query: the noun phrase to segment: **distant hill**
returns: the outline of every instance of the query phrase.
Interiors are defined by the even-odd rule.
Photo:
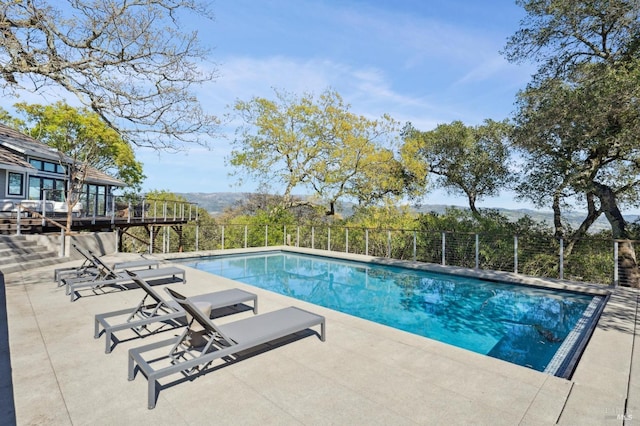
[[[221,192],[214,193],[178,193],[191,203],[196,203],[213,215],[221,214],[225,208],[230,207],[248,197],[251,193]],[[527,215],[537,222],[542,222],[547,223],[551,227],[553,223],[553,214],[549,211],[542,211],[527,209],[510,209],[496,208],[499,212],[509,219],[515,221]],[[429,212],[433,212],[441,214],[448,208],[454,206],[434,204],[424,204],[416,207],[416,211],[424,213]],[[584,218],[584,213],[576,212],[565,213],[564,217],[571,225],[574,229],[578,227]],[[591,228],[590,231],[595,232],[602,230],[611,229],[605,217],[601,216]],[[341,203],[337,207],[338,213],[344,216],[349,216],[352,212],[353,204],[349,203]],[[625,218],[630,222],[637,221],[640,217],[637,215],[625,215]],[[465,207],[457,207],[463,209]]]

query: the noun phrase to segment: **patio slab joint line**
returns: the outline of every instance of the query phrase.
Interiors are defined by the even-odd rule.
[[[640,294],[636,294],[636,303],[634,319],[633,334],[630,357],[629,373],[627,385],[626,394],[624,405],[624,414],[626,418],[628,412],[628,408],[629,396],[631,385],[634,367],[634,362],[633,364],[636,339],[638,332],[637,328],[638,326],[638,307],[640,300]]]
[[[560,420],[561,419],[567,404],[571,396],[573,389],[575,383],[572,380],[571,385],[569,391],[558,416],[554,424],[559,424]]]
[[[33,304],[31,300],[28,288],[28,284],[24,283],[24,278],[23,280],[23,288],[26,294],[34,319],[36,323],[41,340],[52,372],[55,378],[56,384],[65,408],[65,411],[69,420],[70,424],[73,424],[67,403],[66,402],[56,371],[52,363],[49,351],[42,332],[38,318],[34,309]],[[23,278],[23,274],[24,273],[20,272],[21,278]]]

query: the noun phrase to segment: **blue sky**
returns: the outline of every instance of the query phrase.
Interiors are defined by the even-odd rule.
[[[328,88],[335,89],[351,107],[352,112],[374,118],[386,113],[402,123],[410,121],[420,130],[430,130],[438,124],[459,120],[473,126],[488,118],[501,120],[513,113],[515,94],[529,82],[533,67],[510,64],[499,53],[509,36],[517,30],[524,13],[512,0],[481,2],[470,0],[450,0],[443,2],[412,0],[379,1],[236,0],[212,4],[216,20],[191,22],[204,42],[213,48],[211,58],[218,70],[218,78],[197,93],[207,109],[218,115],[224,115],[236,99],[248,100],[254,96],[273,98],[273,87],[297,94],[308,92],[318,94]],[[148,178],[143,188],[188,192],[248,191],[256,189],[253,183],[234,187],[224,160],[228,154],[232,128],[222,128],[220,138],[211,141],[211,150],[193,147],[186,153],[173,154],[138,151]],[[436,192],[428,195],[423,203],[466,205],[466,199]],[[531,207],[514,201],[511,194],[478,203],[482,207]]]
[[[215,21],[190,18],[185,24],[198,31],[203,44],[212,48],[210,62],[201,65],[205,68],[216,67],[218,78],[199,88],[197,94],[206,111],[222,117],[237,99],[248,100],[255,96],[274,98],[274,88],[297,94],[309,93],[318,94],[329,88],[336,90],[351,107],[351,112],[373,118],[388,114],[401,123],[409,121],[419,130],[430,130],[438,124],[459,120],[469,125],[476,125],[488,118],[499,120],[509,117],[513,111],[516,93],[527,85],[534,66],[509,64],[499,53],[506,41],[518,28],[525,12],[511,0],[449,0],[442,2],[418,0],[371,1],[338,0],[234,0],[211,3]],[[209,192],[254,191],[257,184],[248,182],[238,187],[228,175],[232,171],[225,165],[234,128],[222,126],[219,137],[210,141],[210,149],[192,145],[186,152],[173,154],[137,148],[138,159],[143,162],[146,179],[143,190],[168,190],[174,192]],[[504,194],[500,197],[479,201],[479,207],[531,208],[529,204],[513,201],[513,194]],[[423,204],[450,204],[466,206],[466,199],[433,191],[423,199]],[[56,101],[52,97],[40,99],[29,94],[20,101],[47,103]],[[6,99],[0,104],[8,110],[15,100]]]

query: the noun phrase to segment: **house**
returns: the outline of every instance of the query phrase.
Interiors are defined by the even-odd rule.
[[[16,212],[18,204],[40,211],[44,209],[49,214],[66,214],[66,205],[64,198],[69,179],[66,166],[72,163],[72,159],[66,155],[33,138],[0,123],[0,212]],[[87,173],[80,202],[74,209],[74,215],[107,215],[111,210],[113,190],[126,186],[123,182],[94,168],[90,167]]]

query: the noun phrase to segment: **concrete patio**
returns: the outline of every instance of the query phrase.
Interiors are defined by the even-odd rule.
[[[104,338],[93,339],[94,314],[135,306],[142,297],[141,290],[122,291],[96,296],[85,290],[73,304],[52,279],[55,267],[79,264],[74,262],[4,275],[4,288],[0,293],[0,424],[165,424],[169,425],[234,424],[453,424],[528,425],[563,424],[571,425],[632,424],[640,420],[640,381],[637,373],[640,351],[634,344],[636,334],[638,291],[619,287],[614,293],[571,380],[561,379],[307,303],[188,268],[186,284],[168,284],[187,296],[235,287],[257,293],[262,314],[292,304],[326,316],[328,341],[322,343],[316,335],[310,335],[219,368],[194,380],[175,383],[163,381],[155,409],[147,410],[147,379],[139,373],[131,383],[127,379],[127,349],[175,335],[175,330],[142,339],[134,338],[118,343],[111,354],[104,354]],[[253,315],[248,311],[218,319],[221,323]],[[107,256],[110,261],[132,259],[130,254]],[[120,338],[135,337],[133,333],[120,333]],[[2,319],[5,308],[5,293],[7,322]]]

